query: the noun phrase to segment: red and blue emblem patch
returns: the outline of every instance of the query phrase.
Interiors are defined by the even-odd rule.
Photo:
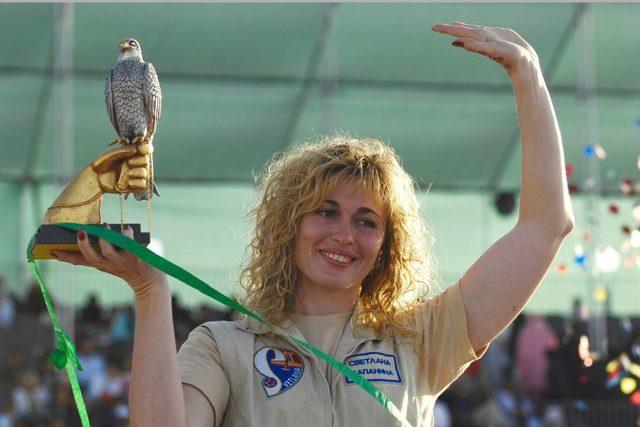
[[[285,392],[291,388],[301,379],[304,369],[304,364],[300,356],[295,352],[289,349],[285,349],[270,347],[264,347],[256,352],[254,356],[254,365],[258,372],[263,376],[262,385],[268,397],[272,397]]]

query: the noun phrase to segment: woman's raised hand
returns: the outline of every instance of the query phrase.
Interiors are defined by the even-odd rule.
[[[103,239],[99,239],[99,251],[91,246],[86,232],[82,230],[77,233],[77,244],[81,253],[74,252],[56,251],[51,253],[59,260],[75,265],[89,266],[121,278],[127,282],[133,290],[136,298],[143,297],[153,291],[155,287],[167,285],[166,277],[163,273],[147,264],[134,255],[124,250],[116,250],[113,245]],[[132,239],[134,233],[130,228],[125,227],[123,234]]]
[[[452,45],[486,56],[502,65],[510,75],[522,64],[532,63],[538,67],[539,61],[536,52],[518,33],[511,29],[468,24],[460,22],[454,22],[450,24],[443,24],[439,23],[433,26],[432,30],[455,37]]]

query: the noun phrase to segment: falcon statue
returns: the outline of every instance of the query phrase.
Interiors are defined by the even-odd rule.
[[[161,112],[162,94],[157,74],[152,64],[143,60],[141,46],[137,40],[129,38],[122,41],[119,45],[119,50],[115,66],[107,73],[105,85],[105,101],[110,120],[118,136],[118,140],[111,143],[132,144],[139,144],[145,142],[151,144]],[[134,193],[136,200],[147,199],[147,190],[139,190]],[[153,168],[150,167],[150,183],[155,194],[159,195],[153,179]]]

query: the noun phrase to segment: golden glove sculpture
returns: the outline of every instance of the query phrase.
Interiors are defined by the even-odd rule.
[[[64,222],[73,222],[95,224],[101,224],[101,214],[100,210],[103,193],[112,193],[127,194],[147,188],[148,180],[147,172],[152,152],[152,146],[148,144],[122,146],[108,151],[101,155],[77,173],[70,183],[49,208],[43,218],[42,224],[54,224]]]
[[[148,171],[153,149],[151,144],[143,144],[122,146],[106,151],[78,172],[67,186],[45,213],[41,226],[30,243],[29,252],[32,259],[51,259],[50,251],[55,250],[77,251],[75,232],[55,225],[64,222],[73,222],[87,224],[102,224],[101,207],[103,194],[112,193],[124,195],[147,189],[149,185]],[[128,224],[133,230],[135,240],[143,244],[149,244],[150,234],[141,232],[139,224]],[[111,228],[119,232],[121,224],[112,224]]]

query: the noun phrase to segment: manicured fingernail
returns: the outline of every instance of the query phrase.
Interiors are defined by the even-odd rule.
[[[451,43],[453,46],[458,47],[462,47],[464,46],[463,43],[456,41],[455,41]]]
[[[80,230],[78,233],[78,237],[80,241],[81,241],[85,240],[86,236],[86,232],[84,230]]]
[[[59,258],[59,256],[57,252],[53,251],[49,253],[52,254],[50,255],[57,259]]]

